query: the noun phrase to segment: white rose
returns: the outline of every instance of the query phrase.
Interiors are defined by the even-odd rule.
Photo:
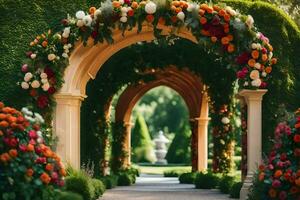
[[[69,53],[69,50],[68,49],[63,52],[65,53]]]
[[[253,66],[257,69],[261,69],[261,64],[259,63],[257,63]]]
[[[40,86],[40,82],[36,80],[35,80],[31,83],[31,87],[34,88],[39,88]]]
[[[56,57],[56,55],[54,54],[49,54],[48,56],[48,60],[51,61],[53,61]]]
[[[257,43],[257,49],[259,50],[263,49],[262,48],[261,44]]]
[[[22,89],[26,89],[24,90],[29,89],[29,84],[26,82],[22,82],[21,85]]]
[[[48,79],[46,78],[42,79],[41,80],[41,81],[43,84],[48,83]]]
[[[262,77],[266,77],[267,75],[267,73],[266,72],[262,72]]]
[[[250,77],[252,80],[259,79],[259,71],[257,70],[253,70],[252,72],[251,70]]]
[[[42,88],[44,91],[48,91],[48,90],[50,87],[49,83],[44,83],[46,84],[43,84]]]
[[[244,86],[248,86],[249,84],[247,80],[245,83],[244,81]]]
[[[273,56],[273,52],[270,52],[268,57],[269,57],[270,60]]]
[[[222,139],[220,139],[220,143],[223,145],[225,145],[225,141]]]
[[[76,14],[76,18],[80,20],[84,18],[85,14],[84,11],[78,11]]]
[[[99,17],[101,15],[102,11],[99,9],[97,9],[94,14],[94,16]]]
[[[69,37],[69,34],[64,33],[63,32],[62,37],[67,38]]]
[[[192,12],[194,9],[195,11],[196,5],[193,3],[188,3],[188,7],[187,10],[188,12]]]
[[[63,47],[64,51],[65,50],[69,49],[69,47],[66,43]]]
[[[119,0],[120,4],[123,5],[124,4],[124,0]]]
[[[27,72],[24,77],[24,81],[29,82],[27,81],[31,81],[29,80],[33,77],[32,73],[28,72]]]
[[[127,13],[128,11],[127,7],[122,7],[121,10],[122,13]]]
[[[229,6],[228,6],[224,9],[232,16],[236,16],[237,12],[234,10]]]
[[[120,19],[121,22],[126,23],[127,21],[127,17],[126,16],[122,16]]]
[[[261,84],[261,80],[260,79],[256,79],[252,81],[251,84],[252,86],[259,87]]]
[[[154,14],[156,11],[156,7],[157,7],[155,3],[151,1],[150,0],[147,4],[146,2],[145,9],[146,13],[149,14]]]
[[[39,137],[37,140],[37,142],[41,144],[42,142],[43,144],[43,138]]]
[[[252,49],[257,49],[257,44],[256,43],[252,43],[251,46]]]
[[[63,33],[67,35],[71,34],[70,33],[70,27],[67,27],[65,28]]]
[[[68,46],[70,49],[72,46],[72,44],[69,43]]]
[[[45,73],[41,73],[40,75],[41,79],[47,79],[47,74]]]
[[[35,132],[37,133],[38,137],[42,137],[42,132],[40,131]]]
[[[91,26],[92,20],[91,16],[90,15],[86,15],[83,19],[84,25],[87,26]]]
[[[185,16],[184,12],[180,11],[182,12],[180,12],[177,14],[177,18],[182,21],[184,21]]]
[[[229,118],[225,117],[223,117],[221,121],[222,121],[223,124],[229,124],[230,122]]]
[[[30,55],[31,59],[35,59],[37,55],[36,54],[32,54]]]
[[[76,24],[79,28],[80,27],[84,26],[84,24],[83,20],[78,20]]]
[[[62,57],[67,58],[69,57],[67,53],[63,53],[62,56]]]
[[[121,17],[127,17],[127,13],[121,13]]]
[[[249,29],[253,28],[254,22],[254,20],[252,16],[250,15],[248,15],[246,21],[247,22],[245,22]]]

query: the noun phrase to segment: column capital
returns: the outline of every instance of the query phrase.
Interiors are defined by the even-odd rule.
[[[263,95],[269,90],[265,89],[261,89],[253,90],[248,89],[245,89],[241,90],[238,94],[239,99],[240,97],[244,97],[245,101],[246,99],[247,105],[249,101],[262,101]]]
[[[73,105],[77,105],[81,103],[81,102],[88,96],[79,94],[63,93],[59,93],[54,95],[55,101],[58,103],[56,104]]]

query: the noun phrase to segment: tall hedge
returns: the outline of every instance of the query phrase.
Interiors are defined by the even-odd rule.
[[[149,133],[147,125],[142,115],[138,115],[135,124],[131,137],[132,155],[132,161],[136,163],[141,162],[149,162],[151,163],[155,161],[153,144]]]

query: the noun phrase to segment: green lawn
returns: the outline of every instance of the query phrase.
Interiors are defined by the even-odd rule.
[[[173,165],[161,166],[155,166],[151,165],[147,166],[133,165],[135,167],[139,169],[141,173],[150,174],[163,174],[165,170],[166,171],[174,170],[178,170],[182,171],[187,172],[191,171],[191,166],[177,166]]]

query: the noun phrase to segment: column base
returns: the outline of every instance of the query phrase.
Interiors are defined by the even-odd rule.
[[[253,183],[254,174],[252,173],[248,173],[245,179],[242,187],[240,193],[240,200],[246,200],[250,191],[250,189]]]

